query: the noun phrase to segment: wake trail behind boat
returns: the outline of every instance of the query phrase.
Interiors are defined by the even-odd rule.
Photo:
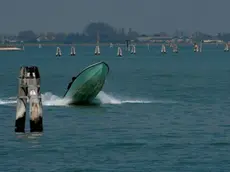
[[[43,94],[41,94],[42,98],[42,102],[43,106],[68,106],[70,100],[62,98],[58,96],[51,93],[51,92],[47,92]],[[17,101],[16,99],[18,98],[15,97],[11,97],[4,99],[0,99],[0,105],[6,105],[15,104],[16,106]]]
[[[128,98],[120,97],[122,98],[117,98],[110,94],[104,93],[106,92],[101,91],[97,96],[94,102],[92,103],[101,104],[109,104],[113,105],[130,104],[148,104],[152,103],[159,104],[166,104],[177,103],[173,101],[161,100],[152,100],[133,98]],[[43,106],[68,106],[70,101],[69,99],[65,99],[54,94],[50,92],[45,92],[47,93],[41,94],[42,98],[42,102]],[[11,97],[4,99],[0,99],[0,105],[16,105],[17,102],[16,97]]]
[[[0,105],[14,104],[16,103],[16,100],[8,99],[0,99]]]
[[[166,104],[177,103],[173,101],[161,100],[150,100],[146,99],[132,98],[116,98],[113,96],[106,93],[102,91],[97,95],[96,99],[102,104],[128,104],[126,103],[133,104],[142,104],[157,103]]]

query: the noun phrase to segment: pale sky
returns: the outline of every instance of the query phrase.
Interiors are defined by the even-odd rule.
[[[91,21],[99,21],[108,23],[116,28],[124,27],[126,30],[130,27],[135,30],[141,33],[155,33],[161,31],[172,33],[177,29],[182,29],[186,31],[201,31],[213,34],[217,32],[230,32],[229,12],[230,4],[230,0],[0,0],[0,18],[1,22],[0,33],[17,33],[22,30],[27,30],[31,29],[37,32],[44,32],[48,31],[61,32],[82,32],[84,27]]]

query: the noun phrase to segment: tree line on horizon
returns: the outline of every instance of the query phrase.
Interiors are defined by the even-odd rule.
[[[34,31],[30,30],[20,31],[17,36],[15,36],[7,37],[11,40],[16,40],[19,42],[23,41],[24,42],[34,43],[39,42],[50,42],[70,44],[75,43],[95,43],[97,39],[97,33],[99,36],[99,41],[103,43],[103,42],[124,43],[126,39],[127,40],[133,40],[137,42],[139,42],[137,38],[141,36],[143,37],[147,37],[148,35],[143,34],[139,34],[138,32],[132,30],[131,28],[130,28],[127,33],[124,28],[118,29],[117,29],[113,27],[107,23],[103,22],[95,22],[88,24],[84,29],[82,33],[77,32],[75,33],[68,33],[62,32],[56,33],[52,32],[42,33],[36,34]],[[216,35],[212,35],[200,32],[196,32],[194,33],[190,36],[186,36],[183,34],[178,34],[176,31],[176,34],[172,35],[172,38],[179,38],[183,37],[186,38],[190,38],[194,41],[200,41],[210,39],[216,39],[226,41],[224,42],[230,41],[230,33],[219,33]],[[158,37],[165,36],[169,36],[166,32],[161,32],[157,34],[153,34],[152,36]],[[8,43],[7,38],[4,43]]]
[[[63,32],[57,33],[51,32],[36,34],[34,31],[30,30],[20,31],[17,36],[13,37],[18,41],[28,42],[32,43],[41,42],[57,42],[69,44],[74,43],[81,43],[86,42],[91,43],[95,43],[97,39],[97,33],[99,36],[100,42],[112,42],[116,43],[123,42],[128,39],[131,40],[135,40],[139,35],[136,31],[132,31],[132,29],[131,29],[126,33],[124,28],[120,29],[116,29],[110,25],[106,23],[100,22],[96,23],[91,23],[87,25],[82,33],[76,32],[78,33],[67,33]]]

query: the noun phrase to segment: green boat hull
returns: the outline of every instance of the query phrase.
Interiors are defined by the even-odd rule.
[[[78,74],[70,87],[65,94],[64,97],[70,100],[70,104],[86,104],[91,103],[98,94],[102,89],[105,82],[106,77],[109,71],[109,66],[104,62],[100,62],[89,66],[83,70],[83,71]]]

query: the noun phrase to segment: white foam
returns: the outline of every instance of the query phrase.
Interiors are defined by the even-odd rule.
[[[118,99],[117,99],[114,97],[105,93],[103,91],[99,92],[99,93],[96,98],[101,104],[122,104],[122,102]]]
[[[120,102],[124,103],[154,103],[152,101],[140,100],[125,100]]]
[[[42,104],[45,106],[66,106],[68,105],[70,100],[62,98],[51,93],[52,92],[49,92],[45,93],[41,95],[42,97]],[[0,99],[0,105],[15,104],[17,103],[16,98],[17,97],[10,97],[7,99]]]
[[[69,99],[65,99],[55,95],[50,92],[49,92],[42,94],[42,104],[46,106],[67,106],[70,101]]]
[[[102,104],[118,104],[133,103],[137,103],[135,104],[139,103],[140,104],[153,103],[154,101],[140,99],[134,98],[128,99],[130,98],[119,98],[119,99],[114,97],[114,96],[108,94],[102,91],[98,94],[97,98],[100,102]]]
[[[8,99],[7,101],[7,99],[3,100],[5,99],[0,99],[0,105],[11,104],[15,104],[16,102],[16,100],[12,100]]]
[[[104,93],[106,92],[101,91],[97,96],[95,102],[101,104],[111,104],[115,105],[126,104],[146,104],[150,103],[161,104],[169,104],[176,103],[178,102],[166,100],[151,100],[136,98],[128,98],[120,97],[118,98],[110,94]],[[42,94],[42,102],[43,106],[68,106],[68,105],[70,101],[69,99],[65,99],[56,95],[55,95],[50,92],[45,92],[47,93]],[[17,104],[16,97],[9,97],[11,98],[4,99],[0,99],[0,105]]]

